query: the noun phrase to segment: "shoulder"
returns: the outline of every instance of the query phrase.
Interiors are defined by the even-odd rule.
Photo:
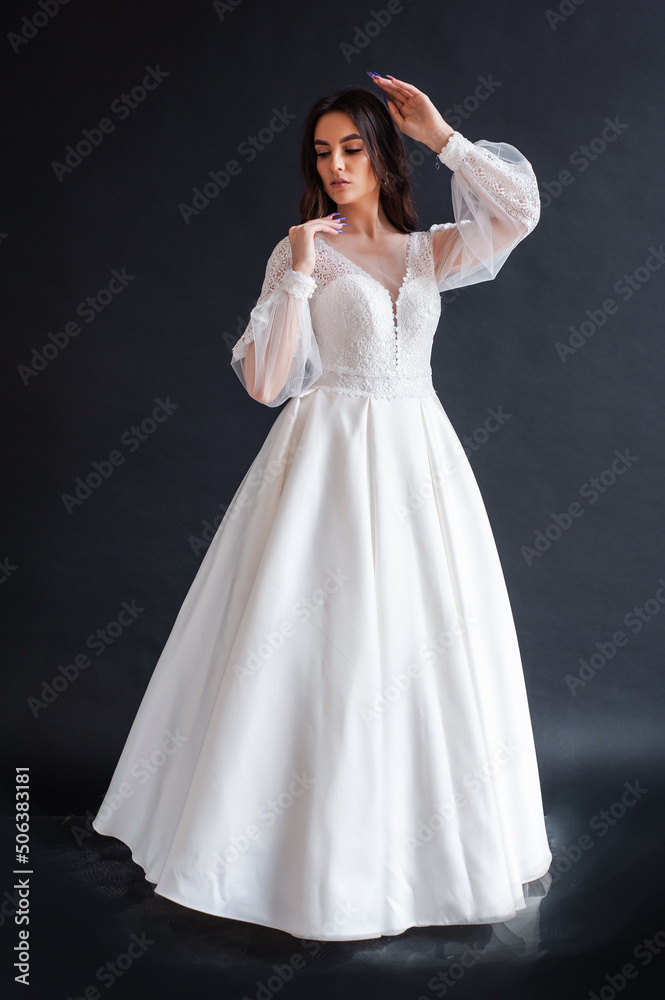
[[[287,235],[280,240],[274,247],[270,255],[270,259],[280,260],[284,258],[291,258],[291,246],[289,237]]]
[[[274,252],[280,249],[290,248],[290,240],[288,235],[285,235],[275,246],[273,252]]]

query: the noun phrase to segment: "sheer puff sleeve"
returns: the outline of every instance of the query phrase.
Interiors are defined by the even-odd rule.
[[[537,181],[531,164],[515,147],[507,143],[478,140],[475,144],[455,130],[437,157],[453,171],[451,182],[454,222],[430,226],[437,284],[440,292],[494,278],[512,250],[536,225],[540,216],[540,200]]]
[[[279,406],[290,397],[300,395],[320,377],[322,369],[318,346],[313,330],[309,306],[309,299],[317,287],[314,278],[293,270],[290,241],[286,236],[274,249],[269,259],[260,296],[251,312],[248,326],[233,348],[231,365],[246,390],[259,401],[271,407]]]

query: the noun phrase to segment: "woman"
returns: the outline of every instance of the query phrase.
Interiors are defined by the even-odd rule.
[[[303,939],[354,940],[397,934],[414,925],[486,923],[509,920],[525,906],[523,885],[543,875],[551,865],[519,646],[494,536],[469,462],[432,385],[430,358],[442,291],[493,278],[513,248],[536,226],[541,208],[532,165],[510,144],[467,140],[447,124],[424,93],[400,79],[372,76],[389,98],[384,106],[374,93],[352,87],[315,103],[305,127],[301,157],[307,187],[301,203],[302,222],[277,244],[269,258],[261,294],[230,362],[250,395],[269,406],[285,405],[238,489],[188,592],[147,689],[94,827],[127,843],[159,894],[198,910],[281,929]],[[455,221],[416,231],[402,133],[427,145],[451,169]]]

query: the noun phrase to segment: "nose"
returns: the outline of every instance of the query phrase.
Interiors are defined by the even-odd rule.
[[[341,169],[343,169],[344,163],[341,150],[331,150],[330,163],[331,170],[336,176]]]

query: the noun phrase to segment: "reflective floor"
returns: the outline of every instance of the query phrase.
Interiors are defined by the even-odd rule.
[[[90,816],[32,820],[37,846],[34,852],[30,924],[32,959],[30,997],[97,1000],[113,987],[112,998],[207,998],[267,1000],[274,998],[398,998],[402,1000],[434,1000],[441,997],[605,1000],[662,997],[665,984],[665,909],[660,902],[665,875],[662,770],[636,776],[636,767],[616,765],[611,772],[551,783],[545,794],[557,805],[545,807],[554,860],[549,875],[530,884],[526,909],[508,923],[467,927],[412,928],[399,936],[359,942],[308,942],[256,924],[216,918],[181,906],[155,894],[123,843],[91,831]],[[8,882],[1,909],[0,937],[7,963],[18,932],[12,918],[16,899]]]

